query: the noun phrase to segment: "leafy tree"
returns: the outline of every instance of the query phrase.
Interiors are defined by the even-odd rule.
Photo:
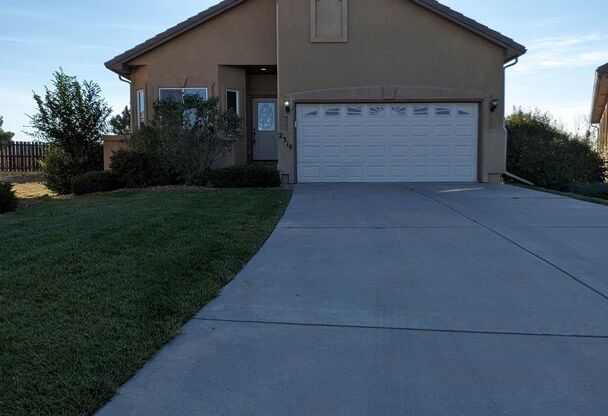
[[[53,74],[51,89],[45,86],[45,92],[43,96],[34,93],[33,97],[37,105],[38,113],[30,117],[31,125],[35,130],[31,136],[51,143],[54,151],[50,153],[48,163],[43,162],[43,174],[50,188],[59,193],[70,193],[69,185],[75,177],[85,172],[103,169],[103,162],[101,140],[101,135],[107,131],[107,120],[112,111],[101,95],[101,89],[97,84],[91,81],[80,82],[73,76],[69,76],[60,69]],[[53,169],[44,169],[51,165]]]
[[[564,130],[553,118],[550,114],[539,110],[527,111],[520,108],[507,118],[506,125],[508,132],[508,170],[514,174],[529,180],[542,187],[559,190],[570,190],[576,183],[587,182],[601,182],[605,180],[606,171],[603,159],[595,149],[590,139],[585,137],[579,137]]]
[[[10,142],[14,136],[14,133],[2,130],[3,121],[3,117],[1,115],[0,117],[0,144],[6,144]]]
[[[121,114],[118,114],[110,119],[110,124],[112,128],[112,133],[118,135],[126,135],[130,134],[130,111],[127,105],[124,109]]]

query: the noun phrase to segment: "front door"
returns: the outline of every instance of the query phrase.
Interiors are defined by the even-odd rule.
[[[253,160],[258,161],[273,161],[278,160],[278,141],[277,118],[277,103],[276,99],[253,99],[253,154]]]

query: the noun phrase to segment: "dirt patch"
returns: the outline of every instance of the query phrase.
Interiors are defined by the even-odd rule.
[[[54,193],[44,186],[44,185],[39,174],[31,174],[15,175],[9,176],[5,173],[4,176],[0,177],[0,182],[7,182],[13,184],[13,189],[17,197],[24,202],[30,201],[41,198],[46,197],[54,196]]]

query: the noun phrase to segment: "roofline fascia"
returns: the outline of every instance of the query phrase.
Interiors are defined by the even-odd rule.
[[[591,117],[590,119],[592,124],[597,124],[601,122],[601,114],[599,120],[596,116],[596,109],[598,102],[599,96],[599,92],[601,84],[602,79],[605,75],[596,70],[594,85],[593,97],[591,107]]]

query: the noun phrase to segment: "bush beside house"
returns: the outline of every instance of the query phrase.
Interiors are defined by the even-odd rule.
[[[115,173],[106,171],[92,171],[83,174],[73,179],[72,188],[74,194],[79,195],[102,192],[107,192],[119,189],[123,186]]]
[[[571,188],[571,192],[581,195],[593,198],[608,199],[608,183],[604,182],[599,182],[597,183],[575,183]]]
[[[586,183],[602,183],[606,178],[606,170],[605,163],[601,156],[594,148],[590,140],[577,137],[559,127],[550,115],[537,110],[528,112],[519,109],[506,119],[506,125],[508,132],[508,170],[514,174],[528,180],[541,187],[562,191],[572,191],[575,184]]]
[[[241,118],[232,111],[221,111],[217,99],[203,100],[196,96],[185,96],[182,102],[164,100],[156,103],[154,107],[154,117],[148,125],[133,133],[128,140],[129,149],[117,152],[112,159],[111,168],[124,182],[129,187],[139,187],[181,184],[203,186],[207,184],[212,168],[221,157],[229,152],[240,133]]]
[[[10,183],[0,182],[0,214],[14,211],[17,207],[17,199]]]
[[[127,150],[123,149],[118,151],[113,155],[111,163],[111,170],[125,187],[130,188],[143,188],[151,186],[161,186],[179,184],[178,178],[171,164],[162,155],[146,153],[129,149]]]

